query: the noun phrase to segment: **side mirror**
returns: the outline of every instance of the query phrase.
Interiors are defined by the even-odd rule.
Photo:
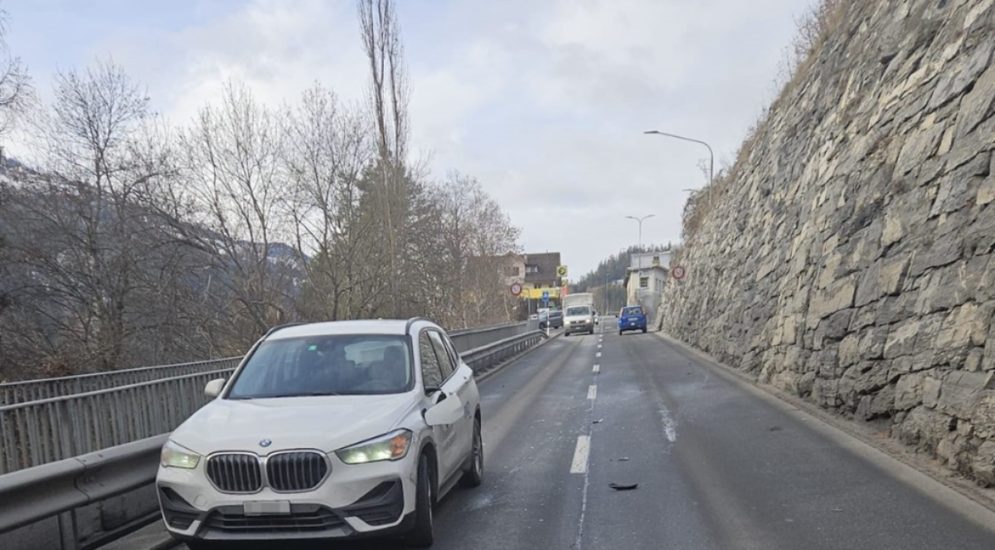
[[[463,416],[463,404],[457,395],[454,393],[447,396],[425,411],[424,416],[425,423],[431,426],[436,426],[456,424]]]
[[[221,392],[227,379],[221,378],[217,379],[213,379],[206,384],[204,392],[205,396],[212,399],[217,397]]]

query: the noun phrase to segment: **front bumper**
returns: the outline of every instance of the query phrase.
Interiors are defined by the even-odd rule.
[[[593,322],[589,321],[574,321],[576,322],[571,322],[564,325],[564,330],[571,333],[578,332],[586,332],[593,331],[594,327]]]
[[[411,453],[403,459],[395,462],[386,461],[360,465],[347,465],[333,458],[331,474],[317,487],[311,491],[295,493],[278,493],[267,487],[253,494],[233,494],[218,492],[207,479],[203,462],[195,469],[160,468],[157,478],[157,491],[164,523],[174,537],[183,540],[258,540],[291,539],[354,538],[399,532],[407,529],[414,516],[417,475],[416,454]],[[246,515],[243,508],[246,501],[289,501],[290,514]]]

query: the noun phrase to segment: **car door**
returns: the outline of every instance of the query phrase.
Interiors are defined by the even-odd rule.
[[[431,330],[430,337],[443,370],[447,377],[443,384],[443,388],[446,393],[455,395],[463,405],[463,413],[460,419],[453,427],[452,439],[449,443],[450,447],[447,451],[452,453],[451,464],[453,469],[449,473],[455,473],[462,465],[469,455],[472,442],[472,435],[473,397],[468,390],[468,383],[471,378],[465,370],[459,370],[457,359],[453,355],[446,343],[446,337],[441,331]]]
[[[479,397],[471,369],[463,365],[451,341],[446,334],[436,331],[433,335],[433,343],[437,343],[437,350],[440,356],[445,355],[448,359],[448,365],[452,367],[453,373],[447,384],[447,388],[454,388],[463,405],[463,416],[460,423],[458,441],[462,461],[469,457],[472,449],[474,418],[476,407],[479,402]]]
[[[433,405],[439,402],[446,395],[456,393],[448,384],[452,370],[450,365],[440,360],[440,355],[437,351],[432,338],[433,330],[423,329],[419,336],[419,351],[423,376],[423,382],[426,392],[434,398]],[[452,473],[456,463],[459,459],[458,440],[460,429],[460,422],[452,424],[432,426],[439,462],[440,483],[446,481]],[[435,388],[442,391],[432,391]]]

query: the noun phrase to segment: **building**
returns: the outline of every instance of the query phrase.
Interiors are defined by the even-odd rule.
[[[525,256],[521,254],[509,253],[503,257],[505,262],[502,266],[502,274],[505,285],[509,287],[516,282],[520,283],[524,283],[525,272],[526,268],[525,263]]]
[[[522,285],[521,298],[539,300],[544,292],[548,293],[551,299],[559,299],[561,292],[562,281],[557,275],[557,269],[561,264],[560,252],[547,252],[545,253],[521,254],[509,254],[505,256],[505,262],[503,266],[503,277],[507,286],[517,283]]]
[[[648,321],[652,325],[655,321],[657,311],[661,303],[664,287],[669,276],[670,261],[671,251],[661,251],[657,252],[635,253],[630,256],[630,265],[627,269],[624,281],[626,291],[627,305],[641,305],[646,313]]]

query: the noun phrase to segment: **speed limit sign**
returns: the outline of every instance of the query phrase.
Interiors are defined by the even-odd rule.
[[[510,287],[510,291],[513,296],[518,296],[521,294],[522,290],[522,286],[521,284],[516,282],[517,283],[513,283]]]
[[[672,270],[672,274],[673,278],[679,280],[683,279],[686,275],[686,271],[684,267],[680,266],[675,266]]]

